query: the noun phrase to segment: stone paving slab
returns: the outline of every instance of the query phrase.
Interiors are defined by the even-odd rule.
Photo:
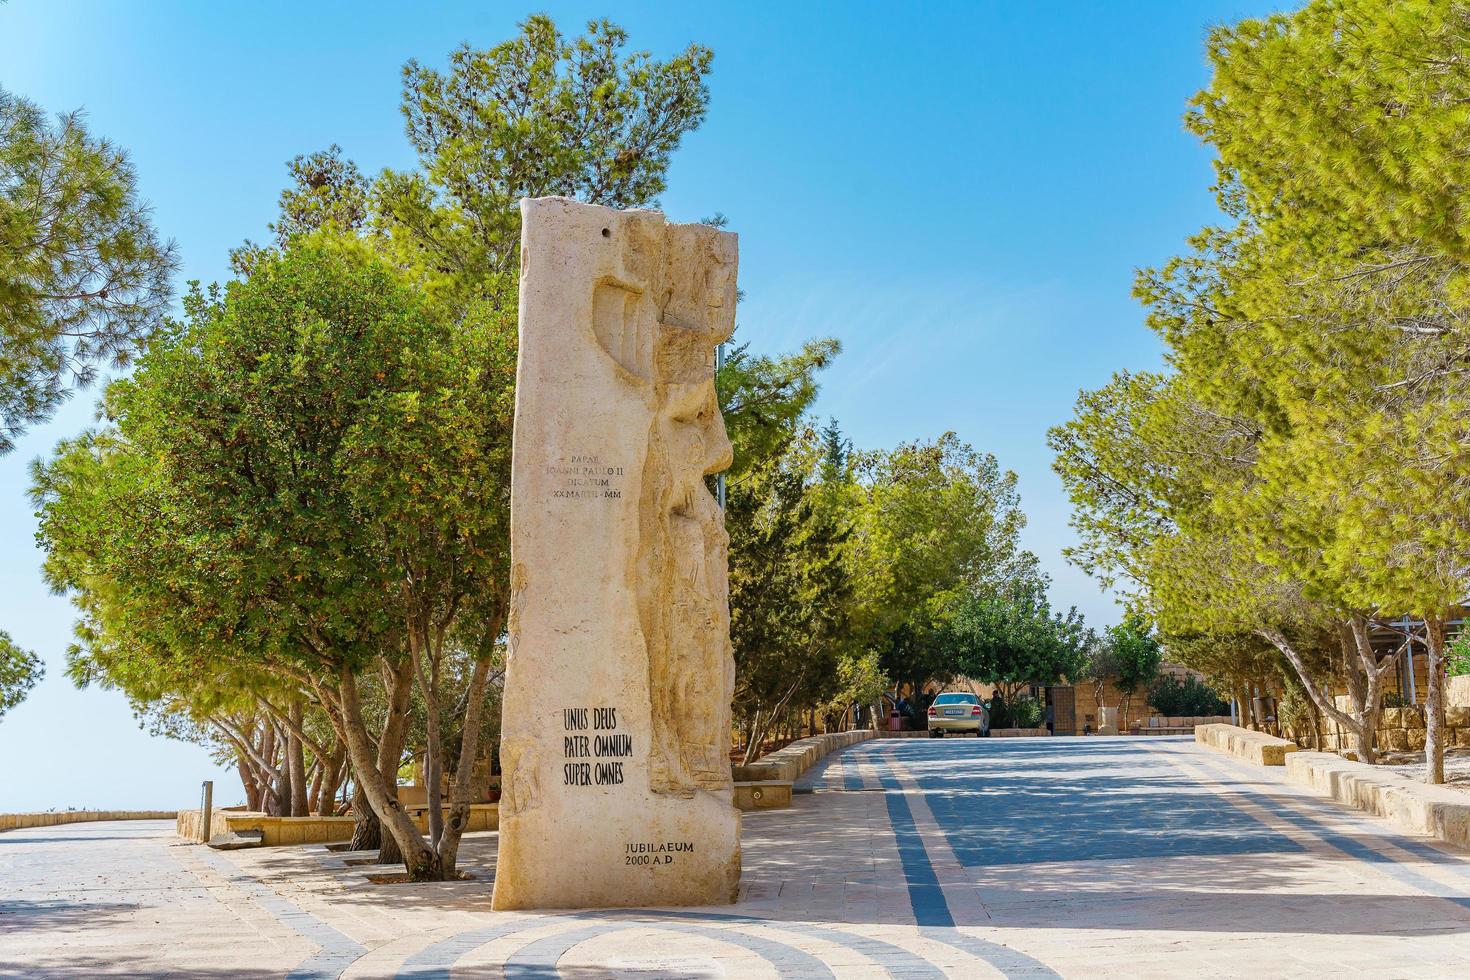
[[[1255,767],[1180,739],[1058,738],[1028,740],[872,740],[831,756],[790,810],[746,814],[743,838],[745,869],[737,905],[718,908],[539,914],[489,911],[496,835],[467,836],[462,858],[478,880],[427,885],[370,885],[358,869],[318,846],[220,854],[172,840],[169,824],[86,824],[0,836],[0,976],[374,977],[919,977],[1470,976],[1470,857],[1287,783],[1283,770]]]

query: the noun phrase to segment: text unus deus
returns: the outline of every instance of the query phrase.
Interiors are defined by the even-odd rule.
[[[610,707],[589,708],[563,708],[564,729],[569,732],[580,732],[590,729],[604,734],[571,734],[563,736],[564,757],[568,759],[622,759],[633,755],[633,744],[630,735],[612,732],[618,725],[616,708]],[[569,762],[564,764],[563,786],[607,786],[624,784],[625,777],[623,761]]]

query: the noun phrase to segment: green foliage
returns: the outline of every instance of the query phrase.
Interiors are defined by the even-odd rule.
[[[421,172],[384,171],[374,184],[375,225],[406,265],[451,278],[462,295],[505,290],[518,260],[520,198],[558,195],[623,209],[651,204],[664,189],[670,157],[685,136],[703,122],[709,97],[706,81],[713,55],[697,44],[665,62],[641,52],[626,54],[627,32],[605,20],[590,22],[586,35],[566,39],[546,15],[528,17],[515,38],[485,50],[464,46],[451,53],[448,71],[442,72],[411,61],[404,67],[402,108],[408,137],[420,159]]]
[[[949,432],[933,442],[904,443],[892,451],[859,453],[853,464],[853,480],[841,488],[854,515],[854,532],[848,558],[858,600],[853,613],[856,635],[865,647],[879,651],[884,673],[891,679],[921,687],[924,681],[951,678],[957,665],[944,646],[941,630],[967,594],[992,588],[1034,566],[1034,558],[1019,548],[1018,535],[1024,523],[1014,473],[1001,471],[994,457],[977,452]]]
[[[273,236],[275,250],[284,249],[295,236],[325,229],[346,233],[356,233],[364,229],[370,215],[370,185],[354,162],[344,157],[340,147],[333,143],[328,149],[295,157],[287,166],[293,184],[281,192],[279,200],[280,217],[268,226]],[[250,242],[231,251],[231,266],[238,273],[246,275],[267,249]]]
[[[846,514],[831,505],[817,477],[818,445],[815,433],[807,429],[779,455],[731,487],[725,516],[730,535],[730,584],[731,634],[736,664],[735,709],[752,744],[759,745],[763,729],[781,712],[827,703],[851,694],[867,694],[872,665],[853,648],[850,621],[853,585],[843,557],[850,526]]]
[[[1014,712],[1016,708],[1015,693],[1026,685],[1053,685],[1082,675],[1092,637],[1074,608],[1064,613],[1052,611],[1046,594],[1047,582],[1043,576],[1013,579],[994,592],[971,593],[962,599],[954,615],[941,632],[941,642],[959,674],[978,682],[992,684],[999,688]]]
[[[17,646],[6,631],[0,630],[0,718],[22,701],[28,693],[44,675],[44,666],[35,655]]]
[[[1129,615],[1119,624],[1107,628],[1102,642],[1110,648],[1114,671],[1114,686],[1125,695],[1132,695],[1149,686],[1157,676],[1163,659],[1162,648],[1148,623],[1138,616]]]
[[[1321,712],[1358,733],[1368,759],[1380,691],[1393,666],[1366,653],[1367,622],[1380,611],[1442,622],[1470,590],[1469,560],[1455,491],[1470,474],[1460,453],[1470,422],[1463,367],[1470,352],[1467,227],[1461,202],[1469,170],[1463,152],[1470,78],[1460,57],[1468,9],[1444,0],[1315,0],[1293,13],[1221,27],[1210,34],[1211,86],[1196,97],[1188,124],[1218,152],[1219,200],[1231,223],[1194,236],[1185,254],[1139,274],[1135,290],[1166,347],[1167,376],[1117,376],[1106,389],[1080,397],[1076,418],[1051,434],[1082,542],[1072,557],[1095,575],[1118,580],[1170,635],[1213,637],[1260,669],[1260,647],[1226,639],[1251,634],[1280,652]],[[1356,707],[1341,713],[1331,701],[1335,676],[1346,680]],[[1215,659],[1209,675],[1236,683],[1249,673]]]
[[[173,244],[160,242],[137,192],[135,172],[123,151],[88,132],[78,112],[49,121],[37,105],[0,88],[0,454],[8,452],[25,429],[47,419],[73,386],[92,383],[100,366],[124,367],[161,323],[169,297],[169,280],[176,263]]]
[[[992,727],[1007,727],[1035,729],[1044,726],[1045,708],[1039,699],[1029,694],[1020,694],[1006,704],[1005,726],[996,726],[992,717]]]
[[[1456,0],[1315,0],[1296,11],[1214,28],[1206,45],[1214,71],[1209,89],[1196,95],[1188,125],[1221,153],[1218,168],[1228,205],[1258,214],[1293,241],[1320,247],[1334,242],[1423,241],[1462,260],[1470,258],[1470,220],[1462,203],[1470,189],[1470,163],[1463,151],[1464,131],[1470,123],[1470,72],[1463,55],[1470,10]]]
[[[1216,691],[1206,683],[1192,676],[1181,678],[1167,674],[1157,677],[1148,687],[1148,702],[1159,714],[1170,717],[1209,716],[1228,714],[1229,706]]]
[[[1277,718],[1283,729],[1297,737],[1301,737],[1311,732],[1313,707],[1304,689],[1299,683],[1289,682],[1285,686],[1284,696],[1277,702]]]
[[[84,615],[80,672],[101,670],[149,697],[148,678],[211,677],[220,663],[289,675],[360,664],[396,646],[413,603],[466,604],[466,616],[484,614],[481,599],[504,595],[512,364],[509,323],[492,315],[449,326],[437,321],[397,273],[358,245],[316,237],[266,259],[222,297],[193,292],[185,303],[190,319],[151,347],[133,376],[110,387],[106,406],[117,432],[92,433],[62,445],[51,462],[33,471],[47,575],[54,587],[73,591]]]
[[[732,483],[740,481],[746,474],[782,452],[795,436],[806,412],[818,393],[817,372],[826,368],[840,352],[840,344],[833,338],[810,341],[797,353],[783,356],[753,355],[743,343],[729,351],[716,379],[717,392],[734,452],[734,462],[725,478]]]
[[[1449,676],[1459,676],[1470,675],[1470,636],[1463,633],[1449,645],[1447,652],[1447,667]]]

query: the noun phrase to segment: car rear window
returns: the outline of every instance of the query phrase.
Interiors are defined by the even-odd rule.
[[[939,705],[948,704],[973,704],[977,703],[977,697],[972,694],[941,694],[936,698],[934,703]]]

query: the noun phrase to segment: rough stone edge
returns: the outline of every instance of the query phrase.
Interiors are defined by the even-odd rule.
[[[55,826],[83,822],[137,820],[177,819],[178,810],[136,811],[110,811],[53,811],[49,812],[0,814],[0,832],[11,830]]]
[[[1292,743],[1280,744],[1286,741],[1226,724],[1196,728],[1196,742],[1260,765],[1282,765],[1288,781],[1313,790],[1337,802],[1386,819],[1398,829],[1428,837],[1461,849],[1470,850],[1470,796],[1454,789],[1422,783],[1392,771],[1343,758],[1333,753],[1302,751]],[[1263,761],[1269,756],[1275,757],[1274,748],[1283,751],[1280,762]]]
[[[816,762],[832,752],[875,737],[877,733],[871,730],[864,729],[837,733],[830,733],[813,736],[793,742],[781,749],[759,758],[753,765],[774,769],[778,780],[793,782]]]
[[[267,815],[259,811],[215,810],[211,818],[210,838],[256,830],[263,834],[262,846],[268,847],[339,843],[351,840],[356,820],[350,815],[288,817]],[[499,830],[499,804],[470,804],[469,823],[465,832],[491,832]],[[180,811],[176,820],[176,835],[182,839],[196,841],[200,838],[199,823],[202,813],[198,810]],[[407,806],[411,818],[420,832],[427,832],[426,806]]]
[[[1400,829],[1433,838],[1461,849],[1470,850],[1470,796],[1461,791],[1416,781],[1400,774],[1324,752],[1296,752],[1285,761],[1287,780],[1319,792],[1338,802],[1386,819]]]
[[[1194,730],[1195,742],[1233,755],[1258,765],[1273,766],[1283,766],[1287,755],[1299,752],[1299,746],[1288,740],[1226,724],[1198,725]]]

